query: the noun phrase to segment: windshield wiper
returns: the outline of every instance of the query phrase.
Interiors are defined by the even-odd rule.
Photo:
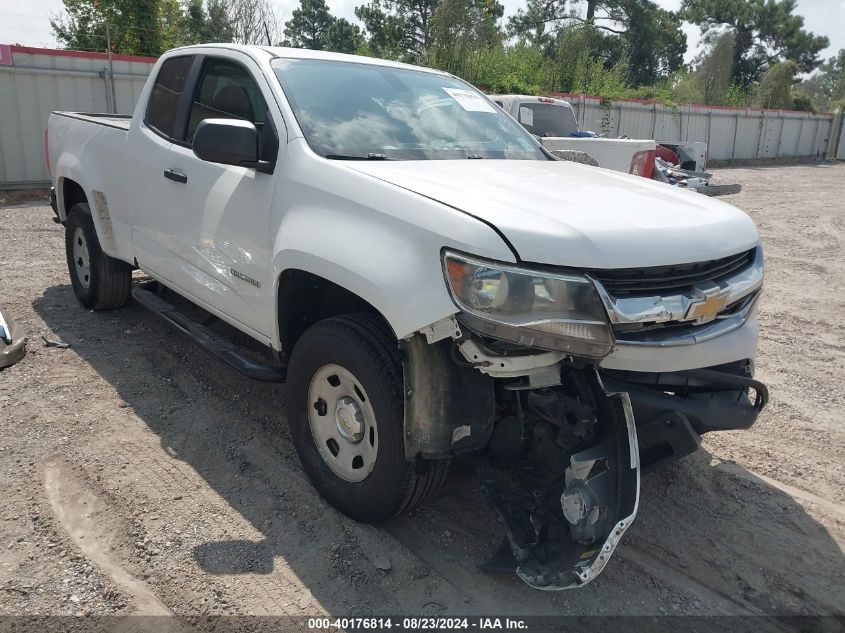
[[[481,155],[475,154],[471,154],[466,156],[467,159],[471,159],[476,160],[481,159],[485,159],[485,157]]]
[[[330,154],[325,156],[325,158],[333,160],[393,160],[384,154],[372,152],[364,156]]]

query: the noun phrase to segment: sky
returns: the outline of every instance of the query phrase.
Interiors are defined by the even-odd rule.
[[[50,28],[49,17],[62,11],[62,0],[0,0],[0,43],[18,43],[32,46],[53,47],[57,45]],[[817,34],[826,35],[830,40],[830,47],[820,53],[823,59],[833,56],[845,46],[845,0],[797,0],[797,13],[805,17],[805,27]],[[333,14],[354,21],[354,7],[369,0],[326,0]],[[686,56],[688,61],[696,55],[700,39],[699,28],[686,23],[684,27],[688,40],[688,50]],[[299,0],[271,0],[281,21],[289,19],[292,11],[298,4]],[[499,0],[505,5],[505,16],[513,14],[519,7],[524,5],[525,0]],[[656,0],[657,4],[667,9],[678,10],[682,0]]]

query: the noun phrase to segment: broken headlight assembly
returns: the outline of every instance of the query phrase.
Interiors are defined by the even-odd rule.
[[[482,335],[505,340],[525,346],[564,352],[572,355],[598,359],[607,356],[614,348],[614,339],[603,304],[593,283],[583,276],[532,270],[474,258],[444,250],[443,257],[444,272],[452,298],[461,310],[460,320],[470,329]]]

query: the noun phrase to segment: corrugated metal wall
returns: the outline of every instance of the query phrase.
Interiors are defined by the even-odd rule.
[[[108,63],[105,55],[11,46],[6,48],[5,65],[0,65],[0,188],[37,185],[48,182],[49,176],[44,160],[43,135],[50,112],[57,110],[96,112],[109,112],[111,100],[106,79]],[[119,113],[132,113],[139,94],[155,59],[117,56],[113,60],[114,74],[115,110]]]
[[[655,104],[632,101],[617,101],[604,108],[601,98],[567,94],[554,95],[569,101],[575,109],[581,128],[601,133],[606,131],[608,137],[653,138],[660,141],[702,141],[708,143],[708,159],[724,161],[751,159],[798,158],[814,157],[825,158],[835,149],[834,115],[789,111],[726,108],[693,105],[673,108]]]

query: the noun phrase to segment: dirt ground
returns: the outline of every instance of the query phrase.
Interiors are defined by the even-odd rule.
[[[210,357],[135,303],[120,311],[93,313],[75,302],[65,265],[62,231],[46,206],[0,207],[0,303],[28,331],[28,357],[0,375],[0,614],[179,614],[189,617],[222,614],[316,615],[429,614],[659,615],[664,614],[845,614],[845,257],[845,164],[720,170],[720,181],[742,183],[743,193],[725,199],[750,213],[760,228],[767,256],[767,286],[762,302],[758,376],[770,385],[772,402],[751,431],[706,436],[701,451],[643,480],[640,513],[605,572],[593,584],[576,591],[549,593],[532,590],[515,577],[484,574],[475,567],[498,546],[502,532],[481,496],[469,462],[458,459],[443,494],[415,514],[378,528],[353,523],[327,506],[306,481],[286,432],[284,389],[250,381]],[[40,336],[69,343],[69,350],[45,346]]]

